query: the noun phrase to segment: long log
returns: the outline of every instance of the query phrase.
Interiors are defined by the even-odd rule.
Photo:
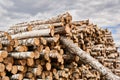
[[[72,16],[67,12],[62,14],[61,14],[51,18],[43,21],[44,20],[39,20],[27,22],[25,22],[13,25],[12,27],[11,25],[11,28],[20,27],[22,27],[30,25],[37,25],[46,24],[57,23],[61,22],[65,23],[69,23],[72,19]]]
[[[3,31],[0,31],[0,37],[4,37],[8,35],[8,33]]]
[[[72,52],[75,54],[77,54],[83,62],[88,64],[98,71],[108,80],[120,80],[120,77],[119,77],[113,73],[112,72],[112,71],[105,67],[99,62],[97,62],[99,61],[93,58],[93,57],[89,55],[90,54],[86,52],[81,49],[70,40],[66,39],[65,37],[61,37],[61,39],[60,39],[63,44],[64,45]]]
[[[39,42],[39,38],[30,38],[26,39],[18,40],[18,45],[20,45],[31,46],[34,45],[39,45],[40,41]]]
[[[64,26],[64,24],[60,22],[60,23],[47,24],[38,25],[34,25],[32,26],[32,30],[38,30],[43,29],[47,29],[53,26],[54,27]]]
[[[32,29],[32,27],[30,26],[26,26],[28,27],[23,27],[15,28],[8,30],[8,33],[12,35],[13,34],[15,34],[23,32],[31,31]]]
[[[12,39],[21,39],[30,38],[44,36],[53,36],[54,34],[54,28],[50,28],[52,29],[47,29],[37,30],[26,32],[20,33],[13,35],[11,35]]]
[[[14,58],[19,59],[34,58],[34,52],[10,52],[12,53],[8,53],[8,55]]]

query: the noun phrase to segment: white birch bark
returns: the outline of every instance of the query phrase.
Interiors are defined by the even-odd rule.
[[[22,39],[35,37],[46,36],[51,36],[52,34],[52,36],[54,35],[50,32],[53,30],[49,29],[43,29],[41,30],[37,30],[26,32],[21,33],[13,35],[11,35],[12,39]]]
[[[92,67],[98,71],[104,76],[105,76],[107,80],[120,80],[120,77],[119,77],[113,73],[112,72],[111,70],[104,66],[99,62],[97,62],[99,61],[95,59],[86,52],[81,49],[70,40],[66,39],[65,37],[61,37],[61,41],[63,44],[64,45],[69,49],[69,51],[73,53],[78,55],[83,62],[88,64]]]

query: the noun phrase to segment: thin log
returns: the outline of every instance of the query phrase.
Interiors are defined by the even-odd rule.
[[[11,76],[11,80],[22,80],[23,78],[23,74],[18,74],[20,73],[16,74],[15,74]]]
[[[1,42],[0,45],[0,51],[3,47],[2,43]]]
[[[6,76],[6,72],[4,71],[0,73],[0,74],[2,77]]]
[[[56,23],[63,22],[64,23],[68,23],[72,20],[72,16],[67,12],[62,14],[61,14],[51,18],[44,21],[40,20],[33,21],[20,23],[15,25],[11,26],[11,28],[20,27],[22,27],[30,25],[36,25],[47,24]]]
[[[15,64],[25,66],[27,64],[27,60],[25,59],[19,59],[21,60],[17,60],[14,62]]]
[[[18,40],[18,44],[21,45],[29,46],[38,45],[40,44],[39,38],[30,38],[26,39]]]
[[[11,37],[12,36],[8,35],[4,37],[0,37],[0,41],[5,40],[11,40]]]
[[[37,59],[41,56],[40,55],[39,51],[35,50],[34,53],[34,58]]]
[[[3,40],[5,41],[1,41],[1,43],[3,46],[14,45],[14,40],[9,40],[11,41],[7,40]]]
[[[11,73],[13,74],[16,74],[18,70],[17,71],[17,66],[15,65],[13,66],[12,67]]]
[[[48,44],[47,43],[46,39],[44,37],[40,37],[40,43],[44,45]]]
[[[24,46],[17,46],[15,49],[15,51],[20,52],[24,52],[25,51]]]
[[[109,69],[105,67],[95,59],[91,56],[90,57],[89,53],[87,53],[74,44],[71,40],[66,39],[65,37],[61,37],[61,42],[71,51],[75,54],[77,54],[83,62],[88,64],[94,68],[95,69],[99,71],[102,75],[106,77],[107,80],[119,80],[120,78],[120,77],[119,77],[111,72],[111,70],[109,70]]]
[[[25,73],[25,77],[31,79],[34,75],[34,74],[30,72],[26,72],[28,73]]]
[[[12,69],[12,64],[10,63],[9,62],[6,66],[6,70],[10,72]]]
[[[13,57],[9,57],[8,55],[8,57],[4,59],[3,63],[5,64],[9,64],[9,63],[13,64],[14,62],[14,58]]]
[[[60,23],[56,23],[48,24],[36,25],[34,25],[32,26],[32,30],[36,30],[45,29],[51,28],[53,25],[54,29],[55,27],[64,26],[64,25],[61,21]]]
[[[28,68],[28,71],[31,72],[36,76],[37,76],[41,75],[42,71],[42,66],[41,65],[37,65],[37,67],[33,68]]]
[[[27,61],[27,66],[33,66],[34,64],[34,59],[32,58],[28,58]]]
[[[60,36],[59,35],[55,35],[52,37],[44,37],[45,40],[49,43],[53,42],[57,42],[59,40]]]
[[[0,62],[3,62],[3,59],[0,55]]]
[[[61,27],[54,28],[54,33],[57,34],[63,34],[67,33],[71,36],[72,35],[71,31],[71,27],[70,29],[69,25],[68,23],[65,27],[59,26]]]
[[[3,50],[7,51],[8,52],[14,51],[13,50],[13,46],[9,45],[4,47],[3,46]]]
[[[8,55],[16,59],[23,59],[30,58],[34,58],[34,52],[10,52],[12,53],[8,53]]]
[[[51,70],[51,63],[47,62],[46,65],[46,70],[49,70],[47,71]]]
[[[3,72],[5,69],[5,65],[2,63],[0,63],[0,72]]]
[[[31,31],[32,29],[32,27],[30,26],[26,26],[28,27],[23,27],[15,28],[11,29],[11,27],[9,31],[8,29],[8,33],[11,35],[23,32]]]
[[[11,35],[12,39],[21,39],[30,38],[44,36],[53,36],[54,34],[54,28],[50,28],[52,29],[47,29],[37,30],[26,32],[20,33],[13,35]]]
[[[24,70],[24,66],[19,65],[15,65],[17,66],[17,70],[23,72]]]
[[[8,56],[8,52],[6,51],[0,51],[0,57],[5,58]]]
[[[3,31],[1,32],[0,33],[0,37],[4,37],[8,35],[8,33]]]
[[[10,80],[8,76],[4,76],[3,75],[2,80]]]

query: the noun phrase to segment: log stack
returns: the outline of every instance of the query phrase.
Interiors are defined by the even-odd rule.
[[[64,37],[67,39],[71,40],[76,46],[80,48],[88,54],[98,61],[104,66],[108,68],[114,73],[119,76],[120,76],[120,68],[119,55],[115,46],[114,41],[112,37],[110,32],[106,29],[103,29],[89,22],[89,20],[77,21],[72,21],[72,17],[68,12],[57,16],[43,21],[39,20],[21,23],[11,26],[7,32],[0,32],[0,80],[40,80],[44,79],[53,80],[53,79],[58,80],[78,80],[76,79],[85,80],[104,80],[108,79],[103,73],[94,67],[94,65],[89,64],[83,60],[80,56],[76,54],[68,48],[66,48],[66,45],[61,42],[61,38]]]

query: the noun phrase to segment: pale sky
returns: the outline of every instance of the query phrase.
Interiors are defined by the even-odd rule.
[[[111,30],[113,34],[113,36],[117,45],[120,44],[120,0],[0,0],[0,30],[4,30],[4,31],[8,29],[10,25],[12,25],[20,22],[33,20],[40,19],[44,19],[49,18],[58,14],[63,13],[67,11],[70,12],[73,17],[73,20],[81,20],[90,19],[90,21],[99,26],[105,28],[109,28],[110,32]]]

